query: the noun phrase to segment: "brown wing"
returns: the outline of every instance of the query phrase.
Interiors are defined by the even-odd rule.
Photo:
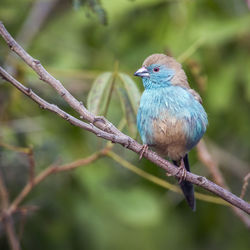
[[[201,103],[202,105],[202,99],[198,93],[194,90],[192,89],[188,89],[189,93],[191,93],[197,101]]]

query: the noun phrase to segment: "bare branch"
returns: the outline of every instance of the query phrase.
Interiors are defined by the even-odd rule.
[[[39,75],[40,79],[49,84],[56,90],[71,107],[81,115],[81,117],[92,124],[88,124],[83,122],[68,114],[54,105],[47,102],[38,96],[32,91],[22,85],[1,68],[0,74],[8,81],[29,97],[47,109],[57,114],[74,125],[89,131],[97,135],[97,136],[121,145],[139,154],[143,146],[128,136],[119,131],[115,126],[104,118],[99,118],[95,116],[86,109],[83,104],[71,95],[68,90],[65,89],[62,84],[47,72],[38,60],[36,60],[32,57],[18,44],[16,42],[7,31],[2,23],[0,23],[0,33],[12,50],[23,59],[26,64],[27,64]],[[219,196],[223,199],[235,206],[250,214],[250,204],[235,195],[203,177],[187,172],[186,180],[204,188],[209,191]],[[149,149],[143,156],[163,169],[168,173],[179,178],[181,174],[175,166],[168,161],[162,158],[154,152]]]

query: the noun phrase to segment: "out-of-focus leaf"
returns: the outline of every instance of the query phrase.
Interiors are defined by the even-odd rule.
[[[103,198],[107,200],[107,202],[113,209],[114,215],[120,220],[130,226],[135,227],[149,227],[154,226],[160,223],[160,222],[163,217],[163,212],[157,198],[153,194],[150,190],[146,190],[141,188],[134,188],[126,191],[120,190],[116,190],[112,192],[107,193]]]
[[[135,113],[137,113],[137,112],[139,105],[140,97],[140,93],[135,82],[126,74],[122,73],[119,73],[119,77],[121,78],[123,85],[127,92],[132,106]]]
[[[128,75],[121,73],[119,73],[120,82],[117,88],[121,102],[124,114],[126,118],[128,128],[130,133],[132,137],[135,137],[137,132],[136,123],[136,116],[139,104],[140,96],[139,90],[138,89],[135,83]]]
[[[127,93],[125,89],[121,86],[121,85],[117,87],[118,93],[120,98],[123,111],[124,115],[125,115],[128,128],[131,135],[131,137],[135,137],[137,132],[136,123],[136,116],[134,112],[131,104]]]
[[[102,115],[105,110],[106,105],[108,101],[109,95],[110,90],[112,82],[112,76],[113,76],[111,72],[105,72],[98,76],[94,82],[92,87],[88,95],[87,102],[87,106],[89,110],[93,113],[97,115]]]
[[[98,17],[100,21],[103,25],[107,25],[107,16],[106,12],[102,6],[99,0],[87,0],[86,3],[90,8]]]
[[[236,70],[235,65],[232,63],[228,63],[226,68],[222,68],[214,73],[214,75],[211,74],[211,76],[208,80],[210,85],[209,86],[208,90],[209,96],[208,94],[207,101],[209,106],[213,111],[214,113],[218,112],[218,113],[226,110],[230,107],[229,105],[234,97],[235,90],[236,86],[235,84]]]

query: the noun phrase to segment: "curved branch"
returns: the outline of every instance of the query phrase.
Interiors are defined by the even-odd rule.
[[[99,118],[97,117],[86,109],[83,104],[70,94],[68,90],[65,89],[63,85],[46,71],[39,61],[30,56],[11,36],[5,28],[3,24],[0,21],[0,33],[6,42],[13,51],[23,59],[25,63],[31,67],[39,76],[41,80],[52,86],[73,109],[79,113],[83,119],[87,120],[90,124],[83,122],[61,110],[55,105],[47,102],[38,96],[31,90],[25,87],[13,78],[5,71],[1,68],[0,73],[3,77],[5,79],[12,84],[29,97],[43,107],[57,114],[74,125],[89,131],[97,135],[97,136],[121,145],[139,154],[143,146],[128,136],[119,131],[115,126],[104,118]],[[219,196],[223,199],[235,206],[250,214],[250,204],[235,195],[203,177],[187,172],[186,180],[204,188],[205,189]],[[175,166],[168,161],[162,158],[154,152],[149,149],[143,156],[163,169],[172,176],[180,177],[181,174]]]

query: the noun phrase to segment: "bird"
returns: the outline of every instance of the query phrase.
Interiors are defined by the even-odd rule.
[[[140,103],[137,115],[137,126],[143,145],[140,155],[140,160],[149,147],[158,153],[158,154],[171,160],[181,173],[178,179],[181,189],[188,204],[193,211],[197,210],[193,184],[185,180],[187,172],[190,171],[188,156],[189,151],[196,146],[205,133],[208,123],[207,115],[202,105],[202,100],[200,96],[195,90],[190,88],[187,77],[180,63],[173,58],[164,54],[152,54],[145,59],[141,67],[133,74],[142,78],[144,89],[140,99]]]

